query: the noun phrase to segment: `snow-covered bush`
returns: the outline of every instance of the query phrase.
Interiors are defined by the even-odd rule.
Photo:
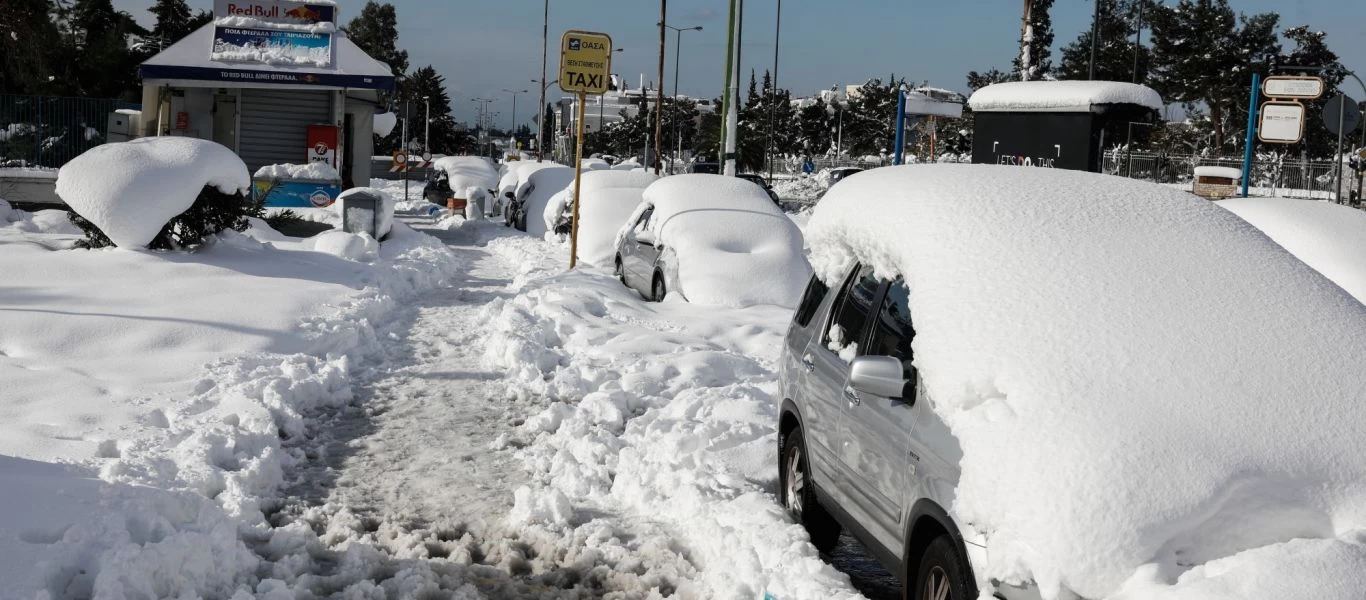
[[[154,249],[175,249],[195,246],[224,229],[246,230],[249,217],[262,217],[262,205],[248,196],[250,178],[245,164],[227,148],[212,142],[190,138],[157,137],[98,146],[75,158],[60,170],[55,190],[71,209],[71,220],[86,233],[86,247],[148,247]]]

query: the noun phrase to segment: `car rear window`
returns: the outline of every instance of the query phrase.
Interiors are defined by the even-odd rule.
[[[794,319],[800,327],[807,327],[817,310],[829,291],[829,287],[817,277],[813,275],[810,280],[795,314]]]

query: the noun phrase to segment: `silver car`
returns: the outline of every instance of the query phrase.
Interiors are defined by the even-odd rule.
[[[949,514],[959,474],[960,449],[954,436],[928,405],[912,361],[911,343],[915,334],[909,310],[909,292],[901,278],[891,281],[876,278],[870,267],[855,265],[837,290],[813,277],[795,314],[782,354],[781,390],[784,396],[779,429],[780,492],[783,504],[808,531],[815,546],[823,552],[833,548],[842,530],[847,530],[902,582],[905,599],[970,600],[979,596],[971,563],[983,559],[985,550],[974,538],[968,540]],[[996,592],[1010,598],[1034,595],[1004,585]]]

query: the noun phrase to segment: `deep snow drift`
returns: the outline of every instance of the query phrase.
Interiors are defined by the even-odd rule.
[[[978,579],[1035,580],[1046,598],[1083,597],[1246,598],[1246,581],[1272,582],[1276,591],[1313,581],[1288,597],[1354,599],[1366,588],[1366,439],[1359,434],[1366,417],[1366,307],[1242,220],[1208,202],[1162,186],[1085,173],[1009,167],[938,165],[887,168],[859,174],[833,188],[816,209],[807,230],[815,270],[826,282],[837,282],[854,259],[872,265],[881,276],[905,275],[915,322],[914,356],[932,405],[962,444],[961,477],[953,515],[986,538],[989,561],[979,566]]]
[[[60,171],[55,191],[73,210],[94,224],[119,247],[144,247],[153,240],[165,224],[191,206],[203,187],[212,186],[226,194],[245,192],[251,184],[247,167],[230,149],[212,142],[184,137],[153,137],[96,146],[67,163]]]

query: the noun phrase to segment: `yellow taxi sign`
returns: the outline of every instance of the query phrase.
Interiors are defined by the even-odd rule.
[[[571,30],[562,35],[559,83],[564,92],[600,95],[607,91],[610,75],[612,44],[610,36],[600,33]]]

